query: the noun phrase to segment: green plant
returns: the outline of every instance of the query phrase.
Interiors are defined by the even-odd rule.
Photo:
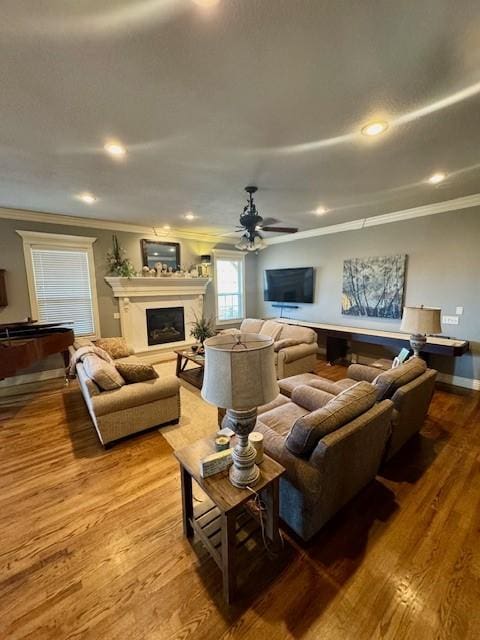
[[[204,314],[200,318],[195,315],[195,319],[192,325],[193,325],[189,334],[193,337],[203,345],[203,343],[206,339],[215,335],[215,330],[213,320],[212,318],[205,318]]]
[[[109,275],[131,278],[137,274],[129,259],[124,256],[125,252],[123,248],[120,246],[116,235],[112,235],[112,251],[107,253],[107,264],[109,269],[108,274]]]

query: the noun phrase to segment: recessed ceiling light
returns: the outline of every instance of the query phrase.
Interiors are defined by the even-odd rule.
[[[166,230],[170,230],[171,226],[170,228],[170,225],[166,224],[164,226],[163,224],[163,229]]]
[[[193,0],[193,2],[199,6],[207,8],[215,5],[218,4],[219,0]]]
[[[388,123],[384,121],[376,121],[367,124],[361,128],[361,133],[366,136],[376,136],[386,131],[388,127]]]
[[[445,180],[446,176],[446,174],[442,172],[435,172],[428,180],[428,182],[433,185],[438,184],[444,180]]]
[[[325,206],[318,206],[314,211],[315,214],[317,215],[321,215],[325,214],[328,210]]]
[[[86,204],[90,205],[96,202],[97,198],[92,194],[87,192],[85,192],[75,196],[78,200],[80,200]]]
[[[126,154],[126,148],[118,142],[109,142],[104,145],[104,150],[110,155],[116,158],[123,158]]]
[[[190,221],[194,220],[196,216],[191,212],[189,212],[185,214],[184,218],[189,221]]]

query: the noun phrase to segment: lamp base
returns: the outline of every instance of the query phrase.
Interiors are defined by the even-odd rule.
[[[257,408],[245,411],[236,411],[228,408],[222,423],[222,428],[228,427],[234,431],[237,437],[237,441],[232,453],[232,458],[233,464],[230,468],[229,474],[230,482],[235,486],[239,488],[244,488],[255,485],[260,476],[260,469],[255,465],[256,451],[247,438],[249,434],[254,429],[256,422]]]
[[[410,336],[410,344],[415,356],[419,357],[421,352],[425,346],[427,339],[425,335],[419,334],[414,334]]]

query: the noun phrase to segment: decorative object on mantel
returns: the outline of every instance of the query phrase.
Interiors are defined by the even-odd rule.
[[[219,407],[227,409],[222,426],[231,428],[236,434],[236,443],[232,453],[233,465],[230,469],[230,482],[239,489],[255,485],[261,474],[255,463],[257,452],[251,444],[248,437],[253,430],[256,423],[257,407],[266,404],[276,398],[279,392],[275,369],[273,342],[272,337],[254,334],[227,335],[223,334],[205,340],[206,357],[205,362],[204,379],[201,394],[205,400]]]
[[[195,315],[190,334],[193,337],[200,343],[200,347],[199,352],[204,352],[204,344],[205,340],[215,335],[215,329],[213,319],[203,316],[199,317]]]
[[[199,267],[200,271],[200,276],[203,277],[208,277],[209,275],[209,268],[211,264],[211,255],[207,254],[204,254],[200,256],[201,265],[200,263]]]
[[[116,234],[113,234],[112,239],[113,246],[112,247],[112,251],[107,253],[107,263],[109,268],[108,275],[130,278],[136,275],[136,271],[128,258],[124,257],[125,251],[119,244]]]
[[[404,307],[403,316],[400,331],[410,333],[410,344],[415,356],[419,356],[427,341],[426,335],[438,334],[442,332],[441,323],[441,309],[437,308],[427,308],[422,305],[419,307]]]
[[[142,238],[141,243],[143,265],[150,269],[155,268],[158,273],[157,263],[163,265],[162,270],[172,272],[180,269],[180,244],[173,242],[153,241]]]
[[[406,254],[398,255],[349,259],[344,261],[343,272],[342,314],[347,315],[378,317],[392,319],[400,319],[404,293]]]

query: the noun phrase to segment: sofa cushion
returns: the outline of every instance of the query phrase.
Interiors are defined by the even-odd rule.
[[[272,337],[274,341],[278,338],[281,332],[282,328],[282,324],[276,322],[271,320],[266,320],[263,324],[259,332],[260,335],[264,335]]]
[[[158,378],[158,374],[152,365],[141,362],[133,362],[117,361],[115,364],[116,369],[124,379],[127,384],[145,381]]]
[[[345,390],[328,402],[325,406],[297,419],[286,439],[286,446],[294,455],[309,456],[321,438],[349,422],[375,405],[377,395],[376,390],[372,385],[366,382],[359,382],[353,386]],[[261,420],[265,422],[263,415]]]
[[[175,396],[179,396],[179,380],[174,376],[168,376],[147,381],[122,386],[120,389],[104,392],[96,396],[92,399],[94,412],[98,416],[105,415],[126,409],[151,403],[164,398]]]
[[[113,364],[109,363],[102,359],[97,355],[93,354],[88,354],[81,360],[87,377],[94,381],[97,386],[102,390],[105,391],[117,389],[121,387],[126,383]]]
[[[316,374],[312,373],[302,373],[282,379],[278,381],[280,392],[287,397],[291,397],[292,392],[297,386],[301,385],[310,384],[312,380],[321,379]]]
[[[335,398],[335,395],[326,392],[308,385],[299,385],[293,390],[291,398],[293,402],[311,411],[318,409],[326,405],[331,400]]]
[[[317,343],[317,335],[314,330],[306,327],[302,327],[294,325],[285,324],[281,324],[282,329],[280,334],[279,339],[294,339],[301,343]]]
[[[249,318],[245,318],[242,322],[240,328],[242,333],[259,333],[264,323],[264,320],[260,319]]]
[[[99,347],[103,349],[114,359],[130,356],[133,352],[128,345],[124,337],[113,337],[109,338],[98,339],[95,344]]]
[[[308,413],[308,410],[292,402],[288,402],[260,415],[260,421],[267,426],[273,431],[279,435],[286,436],[289,432],[296,420]]]
[[[281,394],[279,394],[274,400],[264,405],[258,406],[257,411],[258,415],[265,413],[277,407],[292,402],[288,398]]]
[[[337,395],[345,389],[343,387],[338,385],[338,382],[334,382],[316,375],[315,378],[308,382],[309,385],[313,387],[334,395]]]
[[[427,367],[426,363],[422,358],[416,357],[412,357],[406,362],[397,367],[381,373],[374,379],[373,383],[377,389],[378,400],[391,399],[397,389],[425,373]]]
[[[288,339],[281,339],[274,342],[274,351],[278,352],[281,349],[301,344],[298,340],[294,339],[290,339],[286,338]]]

